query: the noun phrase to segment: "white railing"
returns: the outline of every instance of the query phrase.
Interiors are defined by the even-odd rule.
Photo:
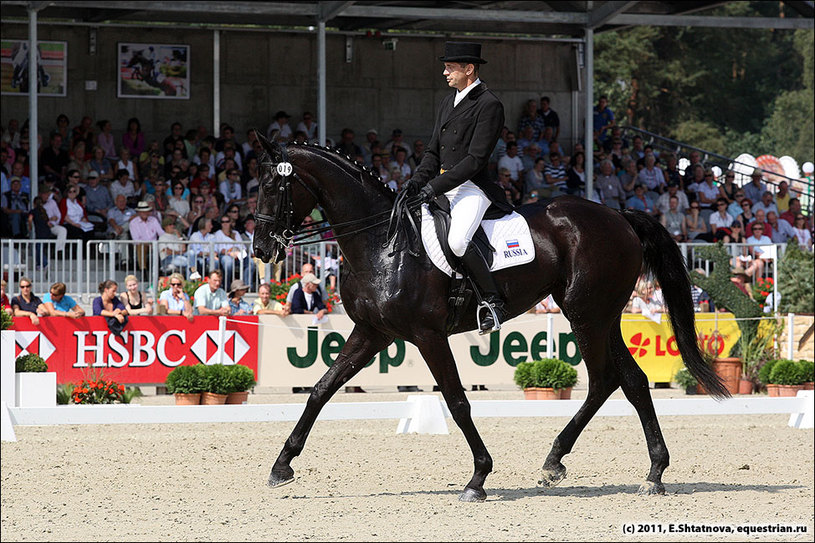
[[[242,258],[233,259],[218,255],[221,244],[214,242],[199,244],[188,241],[169,242],[159,241],[144,242],[128,240],[94,240],[84,243],[79,240],[71,240],[61,243],[55,240],[26,240],[4,239],[0,248],[0,262],[9,297],[19,292],[18,282],[22,276],[32,279],[33,292],[42,297],[54,282],[66,283],[67,292],[81,303],[88,303],[97,296],[99,283],[109,279],[117,281],[122,291],[124,278],[129,275],[137,276],[144,289],[156,295],[159,278],[178,271],[188,279],[196,271],[202,276],[213,269],[225,271],[224,288],[228,290],[231,280],[238,278],[244,280],[255,291],[262,280],[283,280],[300,271],[303,262],[314,263],[316,274],[328,284],[333,283],[339,293],[339,267],[341,260],[336,242],[321,242],[293,248],[282,263],[276,266],[265,264],[251,257],[252,241],[233,242],[241,248]],[[328,261],[329,269],[322,265]]]

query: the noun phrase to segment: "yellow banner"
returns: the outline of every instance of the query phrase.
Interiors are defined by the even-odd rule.
[[[622,335],[632,355],[651,382],[671,382],[675,374],[683,365],[676,343],[676,339],[670,326],[668,316],[663,314],[659,323],[642,315],[624,314],[621,323]],[[713,350],[720,356],[728,356],[730,349],[734,346],[740,335],[739,329],[732,313],[696,313],[697,334],[705,341],[706,348]],[[719,340],[713,332],[718,329]]]

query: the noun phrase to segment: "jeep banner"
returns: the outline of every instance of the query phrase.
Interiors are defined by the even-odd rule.
[[[16,356],[31,353],[37,354],[45,360],[50,371],[57,373],[58,383],[75,382],[100,371],[105,377],[124,384],[161,384],[172,369],[178,365],[213,364],[221,360],[225,364],[240,363],[258,372],[258,334],[257,317],[230,317],[226,324],[223,356],[218,351],[218,318],[213,316],[196,316],[192,322],[181,316],[131,316],[120,338],[111,333],[104,317],[86,317],[75,319],[60,317],[41,318],[39,326],[34,326],[28,318],[14,318]]]

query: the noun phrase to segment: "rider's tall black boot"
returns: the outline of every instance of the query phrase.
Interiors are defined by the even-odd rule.
[[[483,300],[487,305],[481,304],[478,309],[479,323],[479,333],[484,334],[499,330],[502,322],[506,319],[505,305],[486,262],[479,249],[471,242],[462,256],[461,261],[468,275],[481,291]]]

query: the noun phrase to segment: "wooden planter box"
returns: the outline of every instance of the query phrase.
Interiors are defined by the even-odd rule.
[[[57,376],[56,372],[23,372],[15,374],[15,402],[17,407],[56,407]]]

